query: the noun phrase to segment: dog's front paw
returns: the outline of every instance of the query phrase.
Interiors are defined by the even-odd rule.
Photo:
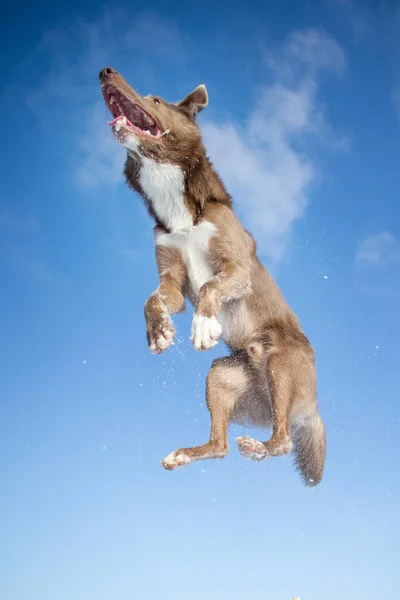
[[[171,346],[175,335],[175,331],[170,316],[163,313],[154,313],[150,315],[146,315],[146,329],[148,344],[151,351],[155,354],[160,354]]]
[[[222,332],[222,328],[217,319],[195,314],[193,318],[191,332],[191,340],[196,350],[206,350],[215,346]]]

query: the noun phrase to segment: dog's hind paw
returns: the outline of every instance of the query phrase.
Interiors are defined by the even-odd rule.
[[[263,443],[247,436],[236,438],[237,443],[239,452],[244,458],[251,459],[255,461],[262,461],[269,457],[270,455],[265,447]]]
[[[163,467],[167,470],[176,470],[180,468],[189,464],[193,460],[186,454],[184,450],[178,450],[169,454],[161,463]]]

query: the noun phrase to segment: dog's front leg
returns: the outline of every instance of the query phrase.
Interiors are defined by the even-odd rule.
[[[184,311],[185,305],[183,290],[186,279],[186,270],[179,252],[175,249],[158,246],[156,255],[160,279],[160,284],[157,289],[149,298],[145,304],[144,308],[146,323],[146,331],[149,348],[153,353],[158,354],[169,348],[173,341],[175,334],[175,330],[172,322],[171,315]]]
[[[241,298],[250,292],[251,286],[249,273],[244,269],[234,262],[226,261],[221,264],[218,273],[201,287],[196,311],[193,318],[191,334],[191,340],[197,350],[206,350],[212,348],[216,343],[222,332],[222,328],[218,320],[218,314],[222,304],[231,300]]]

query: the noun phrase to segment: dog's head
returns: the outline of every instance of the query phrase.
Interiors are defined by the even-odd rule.
[[[118,140],[127,150],[130,155],[141,155],[160,161],[165,161],[180,164],[185,163],[188,157],[204,152],[199,128],[196,122],[196,115],[208,105],[207,91],[204,85],[200,85],[183,100],[178,103],[169,103],[159,97],[151,96],[142,97],[129,85],[119,73],[108,67],[101,71],[100,76],[101,88],[105,102],[114,118],[110,123],[113,133]]]

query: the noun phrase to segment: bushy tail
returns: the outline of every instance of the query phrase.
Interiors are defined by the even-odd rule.
[[[305,484],[310,487],[318,485],[322,478],[324,467],[326,451],[326,437],[324,424],[316,410],[309,415],[303,416],[292,424],[292,431],[291,433],[294,444],[295,464],[300,473]]]

